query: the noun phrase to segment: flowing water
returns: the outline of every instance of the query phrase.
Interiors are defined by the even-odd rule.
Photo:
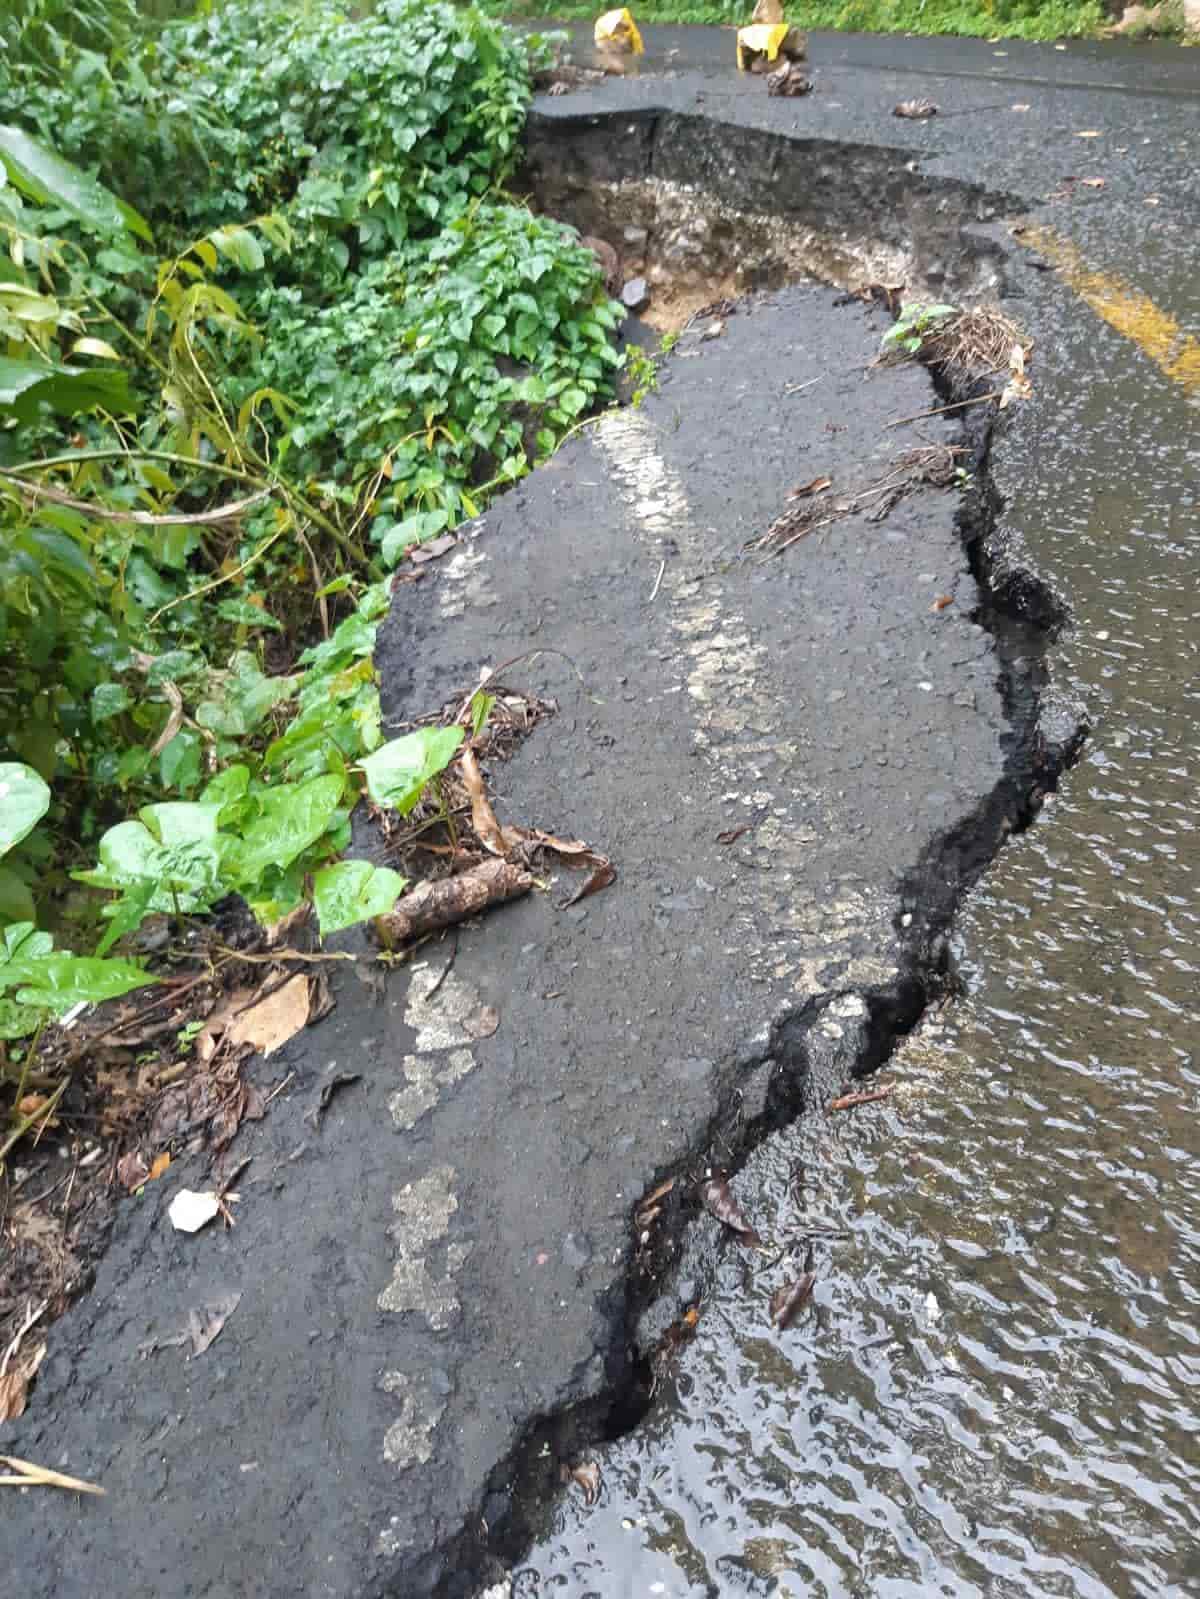
[[[845,1231],[816,1243],[814,1304],[783,1334],[769,1325],[768,1294],[804,1264],[728,1250],[691,1338],[643,1425],[597,1455],[604,1488],[591,1508],[576,1490],[555,1507],[553,1528],[512,1577],[514,1595],[983,1596],[1179,1596],[1200,1593],[1200,1077],[1197,970],[1200,959],[1200,842],[1197,825],[1200,612],[1197,412],[1188,385],[1103,322],[1061,283],[1047,283],[1036,309],[1041,433],[1007,447],[1014,490],[1004,515],[1074,609],[1052,669],[1086,698],[1095,726],[1082,757],[1032,828],[1007,847],[959,916],[954,949],[967,995],[933,1016],[903,1045],[886,1072],[900,1085],[890,1102],[844,1115],[807,1117],[760,1148],[736,1189],[768,1238],[819,1222]],[[1200,325],[1200,296],[1184,240],[1154,282],[1182,330]],[[1092,255],[1128,265],[1129,240],[1096,237]]]

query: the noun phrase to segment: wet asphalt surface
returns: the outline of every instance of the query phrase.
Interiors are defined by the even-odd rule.
[[[658,396],[504,501],[381,653],[391,716],[433,709],[491,660],[537,644],[571,649],[589,689],[561,670],[553,741],[532,739],[498,784],[504,814],[588,836],[619,859],[621,882],[565,918],[542,899],[465,934],[452,974],[423,1002],[441,963],[376,1002],[350,978],[334,1016],[284,1057],[297,1082],[259,1133],[236,1232],[177,1241],[153,1207],[128,1208],[94,1294],[61,1324],[29,1415],[3,1438],[8,1449],[107,1482],[102,1503],[14,1501],[4,1525],[25,1594],[91,1595],[116,1571],[125,1595],[451,1592],[470,1552],[422,1565],[423,1552],[511,1515],[511,1495],[490,1473],[532,1419],[623,1379],[614,1333],[629,1259],[628,1211],[741,1072],[758,1095],[780,1065],[763,1026],[795,1004],[796,954],[814,994],[842,997],[810,1055],[826,1092],[862,1040],[855,993],[895,971],[895,887],[922,847],[1002,780],[1002,720],[991,643],[955,611],[957,652],[930,660],[928,593],[973,584],[939,498],[905,510],[883,543],[851,525],[806,548],[776,592],[720,574],[716,611],[686,579],[768,520],[796,474],[768,430],[805,442],[778,398],[797,362],[756,312],[669,375]],[[1200,322],[1192,258],[1200,62],[1177,51],[823,39],[812,46],[817,94],[777,103],[726,71],[732,36],[649,29],[650,66],[676,71],[544,103],[546,116],[671,104],[815,139],[884,143],[933,173],[1040,201],[1070,176],[1105,177],[1039,213],[1098,270],[1149,296],[1181,325],[1158,359],[1098,317],[1055,272],[1013,270],[1008,307],[1036,336],[1035,400],[1006,426],[995,460],[1006,528],[1071,600],[1074,620],[1053,651],[1054,674],[1085,694],[1098,724],[1085,756],[1034,827],[1006,849],[958,921],[954,954],[968,994],[905,1044],[891,1071],[904,1085],[886,1108],[805,1118],[760,1146],[735,1186],[768,1239],[825,1220],[850,1236],[817,1244],[815,1312],[781,1335],[764,1318],[765,1297],[790,1268],[727,1249],[703,1290],[697,1327],[640,1428],[603,1450],[598,1504],[566,1496],[508,1586],[517,1594],[1181,1594],[1197,1592],[1196,1285],[1200,1262],[1194,942],[1196,411],[1178,376],[1177,342]],[[138,1348],[231,1288],[244,1302],[205,1358]],[[709,833],[743,814],[747,792],[793,877],[773,882],[769,858],[726,866]],[[896,390],[837,393],[867,437],[885,418],[932,402],[923,377],[905,372]],[[917,93],[953,110],[1005,101],[1031,108],[906,125],[886,112]],[[854,307],[813,346],[868,354],[880,332]],[[835,316],[826,291],[792,289],[782,299],[789,330]],[[364,1070],[315,1130],[302,1117],[333,1070]],[[779,750],[780,696],[791,693],[792,756]],[[662,558],[686,581],[647,602]],[[690,716],[644,708],[679,685]],[[660,500],[695,542],[672,551]],[[754,467],[739,455],[731,415],[756,439]]]
[[[574,1489],[510,1584],[513,1594],[1143,1596],[1199,1593],[1200,1169],[1197,978],[1196,570],[1200,297],[1193,245],[1200,216],[1200,59],[1182,50],[819,38],[811,48],[818,95],[749,113],[923,151],[924,167],[1025,194],[1057,270],[1009,279],[1007,307],[1036,337],[1034,402],[1003,433],[994,455],[1004,531],[1022,543],[1073,609],[1050,662],[1057,681],[1081,692],[1096,723],[1084,756],[1030,830],[1004,850],[958,918],[953,957],[966,992],[903,1042],[885,1075],[900,1085],[893,1100],[840,1119],[805,1118],[761,1146],[734,1187],[768,1239],[835,1223],[847,1237],[816,1244],[814,1312],[780,1335],[763,1310],[768,1291],[800,1269],[799,1253],[763,1268],[731,1248],[645,1423],[593,1458],[604,1484],[593,1508]],[[1003,101],[1030,106],[911,125],[884,119],[892,101],[921,94],[952,110]],[[705,74],[656,91],[728,116],[739,92]],[[679,64],[725,47],[651,33],[650,52],[680,47]]]

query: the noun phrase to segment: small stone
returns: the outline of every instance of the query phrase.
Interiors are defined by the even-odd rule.
[[[641,310],[649,303],[649,295],[648,288],[645,278],[637,277],[627,281],[622,288],[621,295],[622,301],[629,310],[636,312]]]

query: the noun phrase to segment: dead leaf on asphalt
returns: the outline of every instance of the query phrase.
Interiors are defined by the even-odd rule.
[[[482,1006],[479,1010],[465,1020],[463,1024],[464,1031],[477,1041],[493,1036],[500,1026],[500,1015],[497,1009],[491,1006]]]
[[[570,1476],[582,1489],[586,1505],[590,1507],[597,1501],[601,1485],[601,1476],[599,1468],[595,1463],[589,1462],[577,1466],[571,1469]]]
[[[171,1159],[169,1152],[163,1150],[152,1162],[146,1179],[152,1181],[160,1177],[168,1169]]]
[[[226,1037],[235,1044],[248,1044],[267,1057],[302,1030],[308,1022],[310,1013],[309,980],[306,974],[297,974],[289,979],[280,987],[249,1006],[231,1019],[225,1029]]]
[[[945,609],[953,603],[953,596],[944,594],[936,597],[930,609],[932,612],[939,612]]]
[[[758,1233],[751,1225],[732,1194],[727,1179],[714,1177],[705,1182],[701,1190],[701,1198],[705,1209],[723,1225],[731,1230],[744,1242],[752,1247],[762,1248],[762,1241]]]
[[[606,858],[600,857],[589,876],[579,889],[561,904],[561,909],[570,908],[591,895],[609,886],[616,878],[616,870]]]
[[[832,480],[827,476],[819,476],[806,483],[795,487],[788,492],[787,499],[791,500],[814,495],[823,492],[832,486]]]
[[[730,845],[746,833],[752,830],[753,824],[749,823],[722,831],[716,837],[716,842],[721,845]]]
[[[473,750],[465,749],[460,760],[460,769],[471,802],[472,826],[486,849],[497,856],[506,857],[521,840],[520,832],[516,829],[501,828],[487,795],[481,770]]]
[[[783,1285],[772,1296],[770,1303],[772,1323],[781,1330],[786,1329],[811,1298],[816,1280],[815,1273],[806,1273],[795,1282]]]
[[[242,1295],[237,1292],[200,1306],[191,1308],[188,1313],[188,1329],[191,1340],[191,1358],[196,1358],[207,1350],[216,1339],[240,1302]]]
[[[334,1097],[340,1090],[361,1080],[362,1073],[338,1073],[326,1079],[321,1087],[317,1103],[306,1112],[305,1119],[310,1121],[315,1128]]]
[[[425,544],[414,546],[409,550],[409,559],[415,564],[420,565],[440,557],[457,546],[458,540],[453,534],[446,534]]]

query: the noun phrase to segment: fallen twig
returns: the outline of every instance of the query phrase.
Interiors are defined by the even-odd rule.
[[[0,1475],[0,1485],[24,1487],[35,1486],[52,1486],[72,1491],[102,1496],[107,1492],[103,1487],[35,1464],[12,1456],[0,1455],[0,1462],[10,1468],[13,1475]]]
[[[665,572],[666,564],[665,558],[660,565],[657,576],[649,597],[648,603],[653,603],[657,596]]]
[[[827,1107],[827,1112],[835,1112],[886,1099],[895,1091],[896,1083],[892,1083],[870,1090],[866,1090],[847,1093],[830,1101]]]
[[[889,429],[947,412],[992,400],[999,400],[1002,396],[1002,391],[994,391],[969,399],[957,402],[888,422],[885,427]]]

